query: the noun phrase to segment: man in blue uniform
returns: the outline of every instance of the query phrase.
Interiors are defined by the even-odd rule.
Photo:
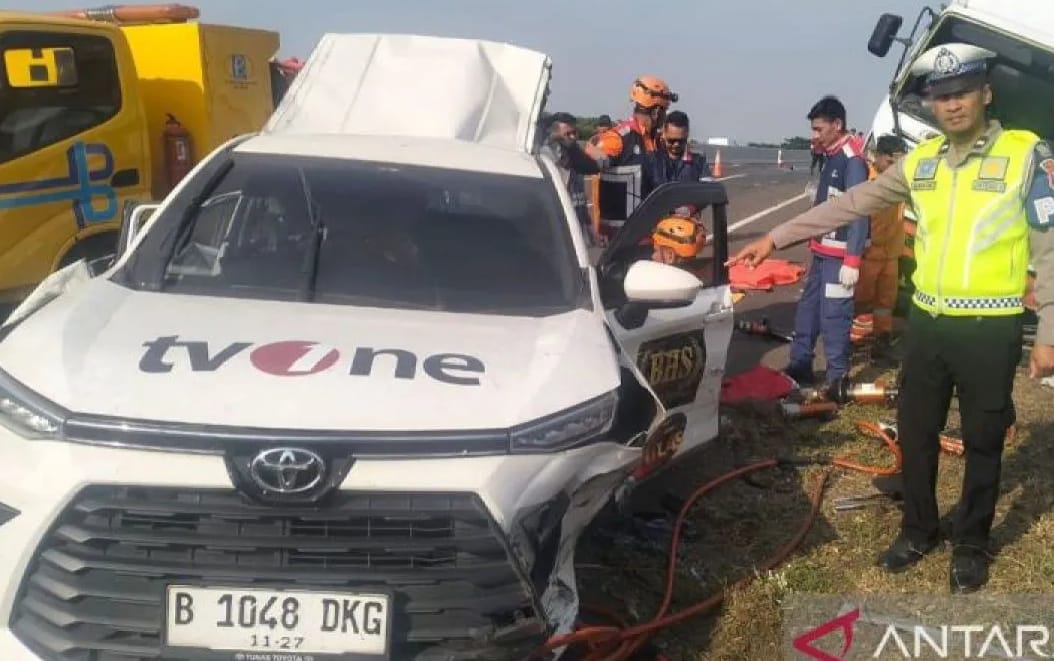
[[[815,380],[812,367],[817,338],[822,335],[827,366],[825,382],[829,385],[848,372],[851,351],[850,334],[854,312],[854,289],[858,280],[861,261],[869,237],[869,218],[861,216],[852,222],[809,242],[813,258],[803,293],[797,308],[794,340],[786,373],[801,384],[812,384]],[[811,121],[813,143],[825,149],[825,161],[820,177],[814,203],[818,205],[845,192],[849,188],[868,180],[868,165],[858,146],[846,129],[846,109],[837,98],[828,96],[816,103],[806,117]]]

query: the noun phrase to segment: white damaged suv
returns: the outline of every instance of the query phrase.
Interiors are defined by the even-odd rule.
[[[326,35],[263,132],[234,139],[205,158],[159,206],[143,205],[128,215],[117,260],[93,276],[81,262],[53,275],[7,319],[0,346],[0,659],[57,661],[202,660],[315,661],[525,658],[551,635],[571,629],[579,607],[573,565],[575,544],[582,530],[635,470],[639,476],[717,436],[719,390],[732,328],[732,303],[724,267],[726,193],[716,182],[666,186],[644,201],[596,263],[590,262],[584,237],[553,162],[530,147],[548,88],[550,62],[543,54],[492,42],[391,35]],[[713,233],[710,269],[703,277],[640,257],[639,244],[665,212],[688,202],[708,210]]]

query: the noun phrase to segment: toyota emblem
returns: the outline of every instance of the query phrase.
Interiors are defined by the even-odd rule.
[[[266,492],[281,494],[302,494],[318,486],[323,480],[326,469],[325,462],[318,454],[304,449],[294,448],[272,448],[258,453],[251,462],[249,472],[256,484]]]

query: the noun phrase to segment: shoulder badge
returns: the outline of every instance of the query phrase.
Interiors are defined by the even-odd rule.
[[[940,162],[940,158],[925,158],[919,160],[917,164],[912,178],[917,181],[922,180],[930,180],[934,179]]]
[[[990,156],[984,158],[981,163],[978,175],[979,179],[988,180],[1003,180],[1006,176],[1009,164],[1009,157],[994,157]]]

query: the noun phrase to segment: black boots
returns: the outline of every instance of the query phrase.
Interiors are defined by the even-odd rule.
[[[949,576],[951,593],[962,594],[974,592],[984,585],[988,579],[989,554],[983,548],[964,544],[953,547]]]
[[[938,545],[936,541],[925,544],[917,544],[902,536],[898,536],[891,546],[879,556],[878,565],[890,573],[899,573],[918,563],[925,555],[936,549]]]
[[[967,544],[960,544],[953,547],[949,569],[949,584],[951,592],[955,594],[971,593],[982,587],[988,581],[988,569],[991,557],[985,549],[979,546]],[[900,573],[915,565],[940,545],[939,541],[922,544],[915,543],[900,535],[878,558],[878,565],[890,573]]]

